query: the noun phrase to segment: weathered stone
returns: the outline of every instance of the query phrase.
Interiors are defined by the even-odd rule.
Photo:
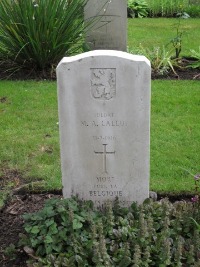
[[[126,51],[127,47],[127,0],[114,0],[110,1],[106,0],[90,0],[85,8],[85,20],[87,21],[92,18],[96,17],[96,22],[89,32],[88,32],[86,40],[91,50],[102,49],[106,49]]]
[[[140,203],[149,196],[149,184],[150,108],[150,78],[151,74],[149,61],[143,56],[135,56],[124,52],[114,51],[98,50],[63,59],[59,64],[57,69],[59,108],[59,119],[61,143],[61,154],[63,190],[64,197],[68,198],[72,195],[78,195],[82,199],[90,199],[94,201],[96,205],[101,205],[107,200],[114,200],[117,196],[122,206],[128,206],[134,201]]]

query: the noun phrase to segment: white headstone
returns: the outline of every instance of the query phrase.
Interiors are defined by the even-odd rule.
[[[65,58],[60,62],[57,68],[59,111],[59,119],[61,143],[62,178],[64,198],[68,198],[72,195],[78,195],[81,199],[88,200],[93,200],[97,206],[102,204],[107,200],[114,200],[117,196],[122,206],[128,206],[134,201],[140,203],[149,196],[149,170],[150,124],[150,62],[143,56],[136,56],[124,52],[114,51],[98,50],[71,57]]]
[[[101,49],[105,49],[127,51],[127,0],[89,0],[89,1],[85,8],[85,20],[95,17],[97,18],[96,21],[97,21],[89,32],[88,32],[86,40],[91,50]]]

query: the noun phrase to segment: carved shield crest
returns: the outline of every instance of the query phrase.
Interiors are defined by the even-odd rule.
[[[100,100],[109,100],[115,97],[116,95],[116,69],[112,68],[94,68],[92,69],[91,70],[91,93],[93,97],[94,98]]]

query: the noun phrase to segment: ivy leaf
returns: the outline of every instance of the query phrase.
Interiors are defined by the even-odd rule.
[[[57,234],[58,233],[57,224],[54,222],[49,228],[49,233],[53,234]]]
[[[38,239],[31,239],[30,242],[31,240],[31,245],[33,248],[37,247],[38,243]]]
[[[38,226],[33,226],[31,230],[31,233],[36,234],[38,234],[40,231]]]
[[[46,253],[47,254],[51,254],[52,250],[52,247],[49,245],[45,245]]]
[[[48,235],[46,236],[44,242],[45,240],[45,243],[49,244],[53,242],[53,238],[52,240],[51,236]]]
[[[52,247],[55,251],[59,253],[62,252],[63,245],[61,243],[59,244],[54,244]]]
[[[82,218],[84,217],[77,215],[79,214],[74,214],[75,219],[76,219],[82,222],[85,222],[85,218]]]
[[[126,256],[120,261],[119,266],[120,267],[128,267],[131,263],[132,262],[130,257]]]
[[[75,219],[73,221],[73,228],[74,230],[82,228],[83,225],[79,220]]]
[[[32,229],[32,226],[25,226],[25,231],[28,233],[30,233]]]
[[[25,221],[32,219],[32,218],[31,214],[25,214],[23,215],[22,216]]]
[[[68,205],[69,209],[73,210],[74,212],[77,211],[78,211],[78,204],[74,199],[70,199],[68,202]]]
[[[52,219],[48,220],[46,220],[45,225],[48,227],[54,223],[54,220]]]

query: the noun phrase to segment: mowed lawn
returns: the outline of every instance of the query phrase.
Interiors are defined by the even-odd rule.
[[[166,49],[173,49],[173,44],[172,46],[171,40],[177,36],[177,30],[182,33],[181,38],[182,41],[181,56],[190,56],[191,54],[190,50],[193,49],[199,51],[200,41],[200,19],[196,18],[183,19],[171,18],[150,18],[152,19],[146,18],[140,19],[128,19],[128,43],[129,51],[134,51],[136,47],[140,46],[147,48],[151,50],[156,47],[168,46]]]
[[[6,169],[13,170],[17,170],[21,172],[25,182],[44,181],[46,190],[57,189],[62,189],[61,180],[59,142],[59,128],[58,123],[57,100],[56,82],[40,81],[19,81],[15,82],[11,81],[0,81],[0,134],[1,138],[0,147],[0,177]],[[200,173],[200,121],[199,117],[200,111],[200,86],[199,81],[172,81],[156,80],[152,82],[151,127],[151,181],[150,179],[151,190],[168,192],[172,192],[193,191],[194,187],[194,183],[192,174]]]

